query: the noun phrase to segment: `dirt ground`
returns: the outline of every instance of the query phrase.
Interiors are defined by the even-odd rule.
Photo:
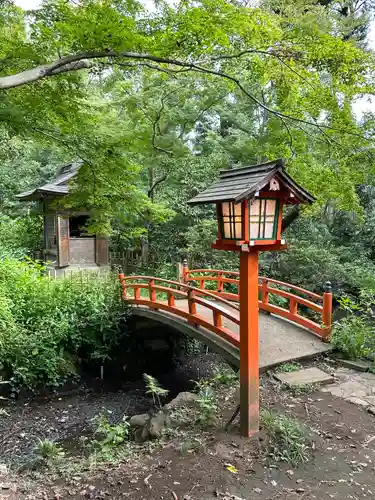
[[[262,406],[281,411],[295,418],[307,428],[311,441],[308,461],[297,467],[274,461],[267,456],[265,446],[266,438],[262,433],[256,438],[246,440],[238,437],[238,424],[232,426],[228,433],[218,428],[213,432],[195,431],[195,435],[177,433],[159,443],[153,443],[151,447],[141,447],[117,465],[102,464],[94,470],[82,470],[78,473],[64,477],[50,471],[13,473],[12,468],[7,472],[0,466],[0,499],[19,500],[111,499],[158,500],[209,500],[213,499],[230,500],[285,499],[290,500],[375,498],[375,417],[363,408],[319,390],[296,397],[284,390],[269,374],[262,377],[261,397]],[[28,406],[27,421],[30,425],[25,431],[25,420],[17,427],[15,436],[25,433],[32,433],[39,418],[47,418],[43,425],[47,429],[57,406],[62,410],[55,415],[53,427],[58,429],[64,411],[62,403],[77,417],[86,418],[87,400],[80,406],[80,399],[65,398],[45,403],[51,409],[43,416],[42,404],[36,405],[34,412]],[[221,424],[227,421],[235,406],[233,388],[220,390]],[[7,442],[13,425],[9,420],[7,428],[2,427],[0,437],[1,443]],[[106,407],[107,403],[103,395],[98,406]],[[6,455],[6,445],[2,444],[1,459]],[[11,446],[23,439],[18,437]],[[120,394],[115,401],[122,400]],[[192,441],[200,446],[192,446]]]

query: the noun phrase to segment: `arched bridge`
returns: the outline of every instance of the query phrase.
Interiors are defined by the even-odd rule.
[[[120,274],[124,300],[133,306],[133,314],[148,318],[167,325],[200,340],[235,364],[239,363],[239,272],[205,269],[190,270],[184,265],[180,281],[173,281],[162,278],[143,276],[126,276]],[[259,277],[259,310],[267,314],[260,314],[260,368],[264,369],[288,360],[309,357],[330,350],[330,345],[322,341],[328,338],[331,328],[332,295],[328,292],[320,295],[288,283],[264,277]]]

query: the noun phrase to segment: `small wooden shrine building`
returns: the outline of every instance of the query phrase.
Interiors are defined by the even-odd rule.
[[[44,260],[51,263],[53,268],[83,267],[90,268],[108,265],[109,260],[108,251],[108,240],[102,237],[89,235],[86,228],[90,215],[90,211],[72,212],[57,208],[55,202],[69,193],[69,184],[76,174],[83,163],[73,163],[62,166],[59,170],[56,177],[51,182],[16,196],[22,201],[40,201],[44,219],[44,246],[43,250]]]

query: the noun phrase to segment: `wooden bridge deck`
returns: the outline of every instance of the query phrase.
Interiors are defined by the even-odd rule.
[[[230,362],[239,363],[239,280],[238,273],[224,271],[202,270],[195,270],[185,274],[184,283],[146,276],[120,276],[123,289],[123,297],[133,308],[133,313],[166,324],[203,342],[224,355]],[[311,357],[330,350],[331,346],[321,340],[327,340],[331,329],[332,294],[326,291],[323,296],[294,285],[267,278],[260,278],[259,290],[260,356],[260,370],[283,362]],[[276,295],[289,304],[285,307],[272,304],[269,299],[269,295]],[[237,286],[237,293],[229,292],[222,289],[225,284]],[[216,289],[205,290],[206,282],[216,282]],[[313,311],[312,319],[306,316],[301,309]],[[186,282],[198,284],[198,286],[189,286]]]
[[[263,371],[270,367],[284,362],[312,357],[325,352],[332,350],[332,345],[323,342],[318,337],[314,336],[308,331],[290,322],[276,316],[268,314],[260,313],[259,318],[260,346],[260,370]],[[223,326],[238,334],[239,336],[239,327],[227,319],[223,317]],[[197,314],[201,315],[209,320],[211,316],[209,310],[205,307],[197,305]],[[177,300],[176,305],[187,312],[189,311],[188,300]],[[239,317],[239,314],[234,313]]]

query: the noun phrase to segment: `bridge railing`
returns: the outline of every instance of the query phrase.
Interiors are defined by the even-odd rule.
[[[259,277],[259,309],[278,315],[298,324],[312,331],[324,340],[329,336],[332,328],[332,296],[330,283],[326,283],[324,295],[320,295],[297,286],[277,280],[265,277]],[[239,302],[239,272],[208,269],[189,269],[185,261],[182,267],[182,282],[189,284],[196,283],[199,290],[204,291],[208,284],[211,293],[231,301]],[[285,299],[289,306],[284,307],[271,299],[276,296]],[[226,284],[229,284],[232,290],[228,291]],[[304,311],[305,315],[299,313]]]
[[[121,273],[119,277],[122,287],[122,297],[128,303],[136,306],[145,307],[168,312],[186,319],[190,324],[199,325],[215,333],[236,347],[239,347],[239,305],[229,301],[207,290],[201,290],[183,283],[155,277],[143,276],[125,276]],[[227,320],[225,326],[223,318]]]

